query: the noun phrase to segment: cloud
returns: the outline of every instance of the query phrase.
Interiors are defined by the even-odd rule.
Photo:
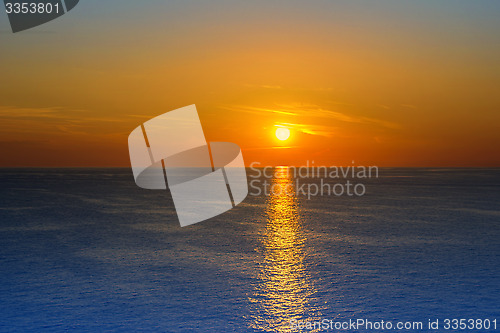
[[[324,122],[325,119],[334,120],[347,123],[368,124],[372,124],[381,127],[396,129],[400,127],[398,124],[383,120],[362,116],[348,115],[348,114],[322,107],[315,104],[309,104],[297,103],[295,104],[276,104],[272,107],[259,107],[240,105],[222,106],[224,109],[233,111],[250,113],[255,114],[260,116],[265,115],[284,115],[294,117],[301,118],[300,124],[305,123],[303,120],[307,120],[310,124],[319,121]],[[331,132],[331,130],[326,130],[328,126],[320,126],[324,130],[311,130],[309,134],[315,135],[324,132]],[[317,125],[308,124],[306,127],[301,129],[305,132],[306,129]],[[294,123],[300,123],[298,121]]]
[[[318,125],[310,124],[300,124],[280,122],[274,126],[281,127],[285,127],[295,131],[304,133],[304,134],[324,136],[327,137],[332,137],[337,131],[335,127],[329,126]]]
[[[288,111],[283,109],[273,108],[263,108],[259,107],[243,106],[238,106],[234,105],[236,106],[222,106],[221,108],[226,110],[243,112],[257,114],[257,115],[270,114],[279,114],[283,115],[296,116],[297,114],[292,111]]]
[[[298,148],[302,146],[265,146],[261,146],[259,147],[249,147],[241,148],[245,151],[258,150],[270,150],[281,149],[285,149]]]
[[[60,107],[46,107],[36,108],[9,106],[0,106],[0,138],[12,140],[16,138],[32,138],[35,136],[57,136],[67,134],[85,136],[96,136],[122,134],[126,134],[126,125],[127,119],[116,117],[99,117],[86,110],[74,109],[68,109]]]

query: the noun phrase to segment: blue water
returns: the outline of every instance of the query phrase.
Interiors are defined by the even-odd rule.
[[[423,321],[450,318],[500,318],[500,169],[381,169],[379,178],[366,181],[366,194],[362,196],[318,196],[308,200],[303,196],[250,196],[236,208],[222,215],[186,228],[180,228],[168,192],[141,189],[135,185],[129,169],[1,169],[0,223],[0,332],[57,331],[259,332],[288,332],[290,320],[345,320],[363,318],[375,321]]]

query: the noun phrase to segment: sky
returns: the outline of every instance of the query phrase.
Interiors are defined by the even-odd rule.
[[[196,104],[207,140],[234,142],[241,147],[246,165],[256,161],[264,165],[305,165],[309,160],[318,165],[363,165],[417,167],[500,167],[500,1],[490,0],[464,1],[459,0],[305,1],[189,1],[83,0],[73,10],[58,19],[33,29],[13,34],[1,4],[0,22],[0,167],[126,167],[130,165],[127,142],[129,133],[146,120],[183,106]],[[287,141],[276,140],[275,131],[280,126],[292,130]]]

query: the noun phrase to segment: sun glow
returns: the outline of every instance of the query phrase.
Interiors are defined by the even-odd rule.
[[[276,136],[279,140],[283,141],[287,140],[290,136],[290,131],[288,128],[280,127],[276,129]]]

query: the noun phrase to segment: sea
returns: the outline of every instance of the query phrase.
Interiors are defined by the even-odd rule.
[[[259,193],[253,188],[268,182],[276,188],[296,188],[295,176],[278,169],[268,178],[264,173],[249,175],[249,182],[254,181],[251,193],[243,202],[227,212],[200,223],[181,228],[169,190],[146,190],[136,186],[130,168],[69,168],[65,169],[0,169],[0,332],[390,332],[471,332],[500,330],[500,169],[442,168],[379,168],[378,177],[350,179],[355,184],[363,184],[364,194],[330,193],[307,195],[298,191]],[[301,182],[318,185],[345,183],[346,179],[312,177]]]

